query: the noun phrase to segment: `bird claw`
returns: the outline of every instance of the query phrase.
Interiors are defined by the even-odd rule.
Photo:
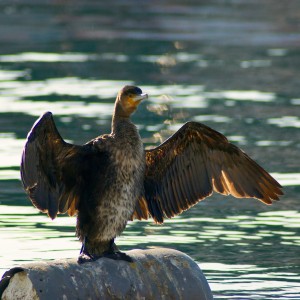
[[[108,250],[104,251],[101,255],[96,255],[90,254],[86,247],[87,238],[85,236],[82,246],[77,262],[81,264],[88,262],[92,262],[97,260],[103,257],[115,260],[121,260],[129,262],[133,262],[133,259],[125,253],[121,252],[115,244],[113,239],[110,241]]]
[[[130,256],[125,253],[121,252],[115,252],[107,251],[102,254],[104,255],[95,256],[88,254],[84,253],[80,254],[77,261],[79,265],[87,262],[92,262],[97,260],[101,258],[107,258],[115,260],[121,260],[129,262],[133,262],[133,260]]]
[[[91,262],[96,260],[101,257],[96,258],[86,254],[83,253],[79,255],[78,260],[77,259],[78,264],[82,264],[87,262]]]
[[[116,252],[105,252],[103,253],[103,257],[115,260],[121,260],[129,262],[133,262],[133,260],[130,256],[125,253],[118,251]]]

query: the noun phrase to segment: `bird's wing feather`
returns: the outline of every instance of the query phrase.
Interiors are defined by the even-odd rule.
[[[145,195],[139,199],[133,218],[146,219],[150,216],[158,223],[162,223],[164,219],[172,217],[191,207],[201,200],[211,195],[213,191],[226,195],[230,194],[238,198],[255,198],[267,204],[271,204],[273,200],[279,200],[278,195],[282,195],[281,186],[276,180],[238,147],[228,142],[225,136],[214,130],[202,124],[194,122],[188,122],[170,138],[156,148],[146,151]]]
[[[28,135],[27,140],[22,154],[21,169],[21,177],[24,188],[35,206],[42,211],[47,213],[52,219],[56,217],[57,213],[64,213],[68,211],[69,215],[74,215],[77,211],[80,199],[85,194],[82,187],[93,180],[89,174],[91,174],[91,168],[97,168],[98,174],[105,163],[106,158],[98,153],[92,145],[87,145],[79,146],[66,143],[61,137],[56,127],[51,113],[47,112],[36,121]],[[97,178],[97,173],[93,173]]]

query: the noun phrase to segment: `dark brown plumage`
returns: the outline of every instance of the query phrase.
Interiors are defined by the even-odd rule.
[[[256,198],[267,204],[271,204],[273,200],[279,200],[278,196],[283,194],[279,183],[240,149],[231,143],[220,133],[200,123],[188,122],[164,143],[151,150],[144,150],[136,127],[130,120],[130,115],[134,112],[141,101],[147,97],[138,87],[126,86],[118,93],[113,117],[111,134],[99,136],[81,147],[64,142],[55,126],[51,113],[45,113],[34,125],[30,132],[22,155],[21,174],[24,187],[34,205],[53,219],[59,213],[77,214],[77,234],[83,244],[80,261],[97,258],[103,255],[116,259],[129,259],[125,254],[118,252],[113,239],[123,231],[129,219],[147,219],[151,217],[158,223],[163,223],[165,218],[170,218],[186,210],[208,196],[214,191],[226,195],[230,194],[238,198]]]
[[[146,170],[144,182],[145,194],[139,200],[133,217],[139,219],[147,219],[149,215],[158,223],[163,223],[164,218],[170,218],[186,210],[201,200],[211,195],[214,191],[226,195],[230,194],[237,198],[256,198],[266,204],[271,204],[273,200],[279,200],[278,196],[283,194],[279,183],[267,172],[238,147],[228,142],[225,136],[214,130],[202,124],[194,122],[188,122],[183,126],[172,136],[159,146],[151,150],[146,150]]]

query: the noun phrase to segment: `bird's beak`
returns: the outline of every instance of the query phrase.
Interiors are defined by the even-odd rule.
[[[143,100],[148,98],[148,94],[144,93],[141,94],[137,95],[134,95],[132,98],[133,101],[138,102],[142,101]]]

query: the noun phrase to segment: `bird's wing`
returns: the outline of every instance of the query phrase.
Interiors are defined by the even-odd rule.
[[[27,140],[22,154],[21,169],[21,177],[24,188],[32,202],[36,207],[42,211],[47,213],[52,219],[56,217],[57,213],[64,213],[68,211],[69,215],[73,215],[77,212],[79,203],[84,193],[83,186],[88,186],[92,181],[91,175],[94,168],[98,173],[105,162],[106,158],[98,153],[95,148],[88,144],[81,146],[74,145],[66,143],[61,137],[56,127],[51,113],[47,112],[36,121],[28,135]],[[97,178],[97,173],[93,173]]]
[[[279,183],[244,152],[236,146],[228,142],[225,136],[214,130],[202,124],[194,122],[188,122],[170,138],[156,148],[146,151],[145,194],[138,202],[132,218],[146,219],[150,216],[158,223],[162,223],[164,219],[172,217],[191,207],[201,200],[211,195],[213,191],[226,195],[230,194],[238,198],[255,198],[267,204],[271,204],[273,200],[279,200],[278,196],[283,194]]]

